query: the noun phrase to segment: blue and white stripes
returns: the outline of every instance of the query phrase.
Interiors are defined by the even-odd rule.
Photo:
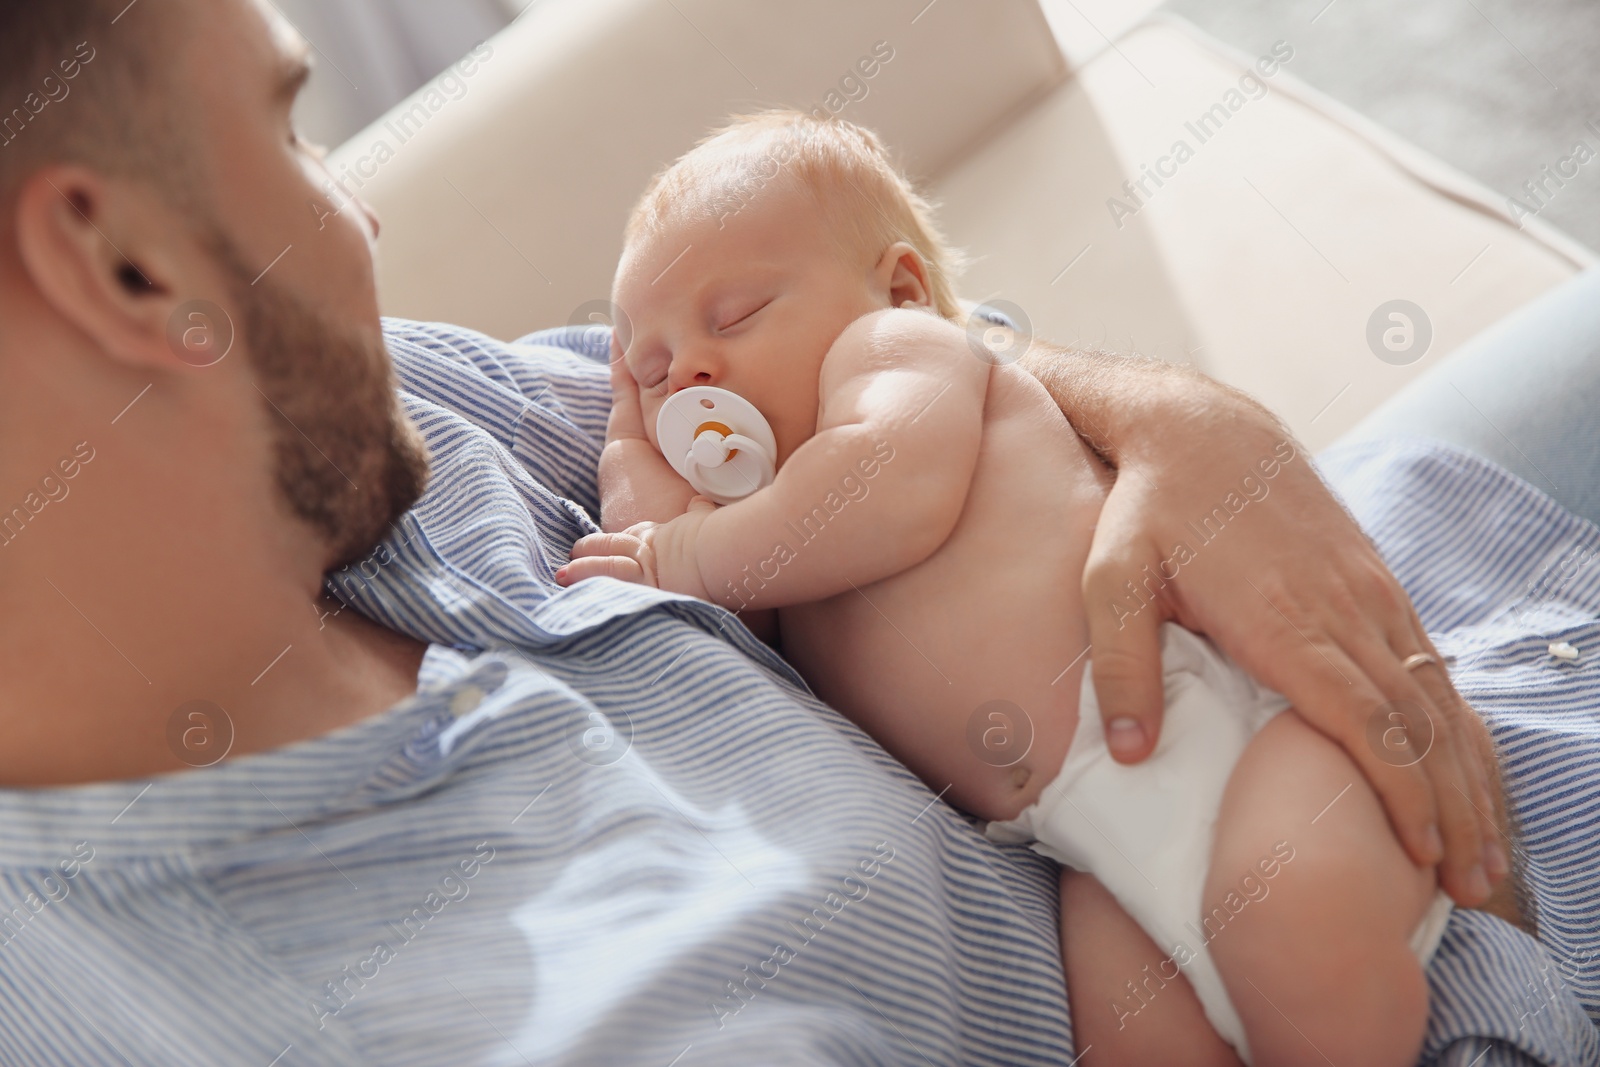
[[[1460,693],[1489,723],[1503,759],[1507,791],[1521,823],[1529,881],[1537,899],[1542,946],[1500,921],[1474,912],[1456,912],[1429,972],[1433,1009],[1425,1052],[1447,1063],[1471,1063],[1493,1040],[1516,1047],[1538,1064],[1600,1063],[1595,1023],[1600,1019],[1600,529],[1570,514],[1522,480],[1476,457],[1418,440],[1353,445],[1324,456],[1319,463],[1415,600],[1420,617],[1442,653],[1455,657],[1451,674]],[[1584,651],[1575,665],[1551,656],[1548,646],[1563,640]],[[1482,1063],[1524,1062],[1497,1047]]]
[[[460,329],[390,322],[389,340],[412,415],[430,442],[435,482],[381,552],[329,579],[349,604],[396,629],[432,642],[416,698],[341,732],[196,772],[51,791],[0,792],[0,910],[20,906],[27,917],[0,939],[0,1064],[1068,1064],[1073,1056],[1055,934],[1054,867],[1023,848],[986,840],[849,723],[806,694],[794,673],[722,609],[644,588],[597,580],[563,591],[550,578],[575,538],[593,530],[595,468],[610,400],[602,346],[585,355],[536,344],[506,345]],[[1436,1017],[1429,1034],[1428,1062],[1470,1064],[1498,1036],[1506,1043],[1475,1062],[1595,1064],[1600,963],[1571,963],[1595,943],[1600,675],[1589,665],[1551,668],[1538,657],[1555,633],[1600,655],[1600,586],[1592,572],[1544,583],[1536,605],[1486,624],[1484,605],[1507,608],[1563,546],[1596,533],[1489,465],[1433,449],[1349,454],[1326,465],[1412,590],[1441,647],[1461,657],[1458,683],[1491,719],[1506,750],[1555,960],[1522,935],[1486,917],[1457,912],[1431,970]],[[582,349],[590,331],[559,331],[536,339]],[[1517,999],[1567,959],[1561,985]]]

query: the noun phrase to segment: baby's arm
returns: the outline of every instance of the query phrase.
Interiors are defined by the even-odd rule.
[[[989,366],[974,357],[958,327],[921,311],[891,309],[864,316],[850,325],[834,343],[821,369],[817,431],[784,464],[771,487],[707,517],[692,544],[694,566],[711,600],[749,600],[754,607],[774,607],[819,600],[900,572],[927,558],[945,542],[963,510],[978,454]],[[828,511],[825,552],[809,552],[795,531],[818,506]],[[760,583],[738,583],[746,568],[769,559],[780,542],[793,551],[772,577],[763,570]],[[848,477],[867,488],[859,500],[845,497],[840,483]],[[870,482],[862,475],[877,466]]]
[[[784,462],[771,486],[734,504],[658,528],[653,546],[660,585],[726,604],[765,608],[819,600],[900,572],[932,555],[946,541],[964,507],[980,444],[989,366],[973,356],[960,329],[924,312],[892,309],[869,314],[853,322],[834,343],[821,367],[817,431]],[[826,512],[825,551],[812,551],[797,531],[818,507]],[[847,496],[844,483],[866,487],[859,496]],[[760,582],[743,581],[758,572]]]

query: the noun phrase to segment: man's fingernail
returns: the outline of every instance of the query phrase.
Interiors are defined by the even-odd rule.
[[[1108,725],[1107,736],[1108,746],[1114,754],[1130,755],[1141,751],[1145,744],[1145,732],[1139,721],[1131,717],[1122,716],[1112,719]]]
[[[1424,836],[1424,843],[1428,854],[1436,859],[1442,857],[1444,850],[1443,840],[1436,825],[1430,825],[1427,829]]]
[[[1470,894],[1479,901],[1488,897],[1490,893],[1490,886],[1484,868],[1480,865],[1475,865],[1467,875],[1467,887]]]
[[[1509,861],[1505,848],[1497,841],[1490,841],[1486,848],[1486,866],[1491,876],[1495,878],[1502,878],[1509,873]]]

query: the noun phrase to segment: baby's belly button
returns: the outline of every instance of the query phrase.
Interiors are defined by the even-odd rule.
[[[1005,821],[1015,818],[1035,802],[1037,790],[1029,788],[1037,784],[1037,776],[1032,768],[1022,765],[992,772],[981,787],[974,786],[975,790],[972,796],[973,814],[990,821]]]
[[[1011,769],[1009,784],[1014,794],[1026,790],[1033,777],[1033,773],[1030,768],[1020,765]]]

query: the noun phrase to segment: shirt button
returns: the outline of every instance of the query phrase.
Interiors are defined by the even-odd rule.
[[[458,718],[474,711],[482,702],[484,698],[484,692],[476,685],[467,685],[458,690],[451,700],[450,711],[453,716]]]

